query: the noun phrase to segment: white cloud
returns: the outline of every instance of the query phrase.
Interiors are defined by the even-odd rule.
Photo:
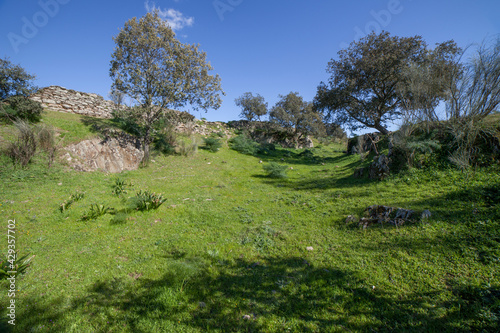
[[[154,2],[151,3],[147,0],[145,3],[145,7],[148,12],[152,12],[157,10],[160,17],[174,30],[180,30],[187,26],[192,26],[194,23],[194,17],[188,17],[184,16],[181,12],[171,8],[169,9],[162,9],[156,6]]]

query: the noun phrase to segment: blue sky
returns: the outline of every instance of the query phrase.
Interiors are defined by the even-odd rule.
[[[271,107],[278,99],[278,95],[297,90],[307,101],[314,98],[318,84],[329,79],[325,70],[329,59],[336,58],[338,50],[373,30],[379,32],[382,28],[397,36],[421,35],[430,45],[452,39],[463,47],[500,33],[500,0],[464,0],[446,1],[408,0],[310,1],[288,0],[263,1],[259,0],[166,0],[146,1],[44,0],[38,1],[0,0],[0,58],[9,57],[11,61],[22,66],[37,76],[36,84],[41,87],[55,85],[86,92],[98,93],[106,98],[110,88],[109,65],[114,47],[113,38],[128,19],[145,15],[148,8],[159,8],[176,31],[178,39],[184,43],[199,44],[221,79],[226,96],[220,109],[204,113],[194,112],[197,118],[226,121],[237,119],[240,111],[234,104],[234,99],[248,91],[262,94]]]

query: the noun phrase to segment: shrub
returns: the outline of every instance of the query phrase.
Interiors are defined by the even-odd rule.
[[[140,211],[147,211],[156,209],[160,207],[166,200],[162,194],[158,194],[148,191],[144,191],[140,190],[142,191],[137,192],[136,197],[132,198],[133,208]]]
[[[56,157],[58,148],[55,142],[55,133],[54,129],[43,125],[38,127],[38,140],[39,146],[47,155],[48,163],[48,167],[51,167]]]
[[[24,96],[12,96],[5,100],[8,104],[4,111],[4,115],[3,116],[12,120],[25,120],[31,122],[38,122],[40,121],[43,110],[41,103],[31,100]]]
[[[267,155],[271,154],[276,151],[276,147],[275,144],[271,143],[261,143],[258,147],[257,153],[260,154]]]
[[[177,139],[177,135],[175,131],[175,127],[170,117],[162,117],[155,126],[155,133],[153,142],[155,150],[161,153],[166,155],[170,154],[174,152]]]
[[[266,172],[268,177],[273,178],[286,178],[287,176],[286,172],[288,168],[288,166],[278,164],[278,163],[274,162],[270,162],[270,163],[263,165],[263,168],[265,172]]]
[[[249,155],[253,155],[257,153],[258,148],[258,144],[256,142],[244,135],[239,135],[237,136],[231,140],[231,148],[241,153]]]
[[[314,157],[314,153],[310,150],[309,149],[305,149],[305,150],[298,155],[298,156],[306,158],[312,158]]]
[[[26,122],[21,120],[19,120],[14,123],[18,131],[17,140],[9,145],[7,152],[8,155],[12,160],[14,164],[20,164],[23,168],[27,166],[36,153],[37,146],[37,142],[35,134],[33,127]]]
[[[209,138],[204,138],[204,142],[205,146],[206,149],[212,152],[217,152],[220,148],[222,145],[221,141],[218,139],[211,137],[207,137]]]
[[[195,137],[193,135],[190,142],[184,141],[186,140],[181,140],[178,145],[175,149],[176,152],[181,155],[187,157],[196,154],[198,149],[198,143]]]

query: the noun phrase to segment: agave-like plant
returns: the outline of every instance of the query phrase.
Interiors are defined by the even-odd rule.
[[[18,257],[16,252],[15,259],[8,259],[8,257],[2,258],[0,262],[0,280],[3,279],[8,278],[12,276],[12,274],[8,274],[9,271],[14,271],[16,276],[22,274],[24,274],[31,263],[31,261],[36,255],[29,256],[31,255],[27,254],[21,257]]]

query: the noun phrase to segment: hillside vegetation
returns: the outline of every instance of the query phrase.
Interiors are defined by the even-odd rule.
[[[0,232],[6,236],[8,219],[16,219],[16,245],[20,255],[35,255],[25,274],[17,277],[16,332],[311,332],[390,331],[445,332],[498,331],[500,314],[500,233],[500,168],[497,164],[460,170],[452,166],[412,168],[378,181],[353,177],[354,170],[367,164],[356,155],[342,154],[345,146],[330,144],[304,151],[291,149],[264,150],[257,156],[244,155],[228,147],[228,138],[224,136],[222,147],[216,153],[201,149],[193,156],[167,155],[153,156],[149,167],[116,175],[76,172],[58,162],[48,170],[42,153],[36,156],[29,168],[15,167],[5,155],[0,156],[0,210],[3,221]],[[380,224],[364,228],[346,218],[350,215],[363,216],[363,211],[370,205],[385,205],[415,210],[414,219],[400,226]],[[75,115],[47,112],[42,122],[55,126],[64,145],[97,135]],[[160,194],[165,201],[157,209],[139,210],[138,191]],[[272,162],[287,166],[286,178],[268,178],[262,166]],[[7,297],[1,297],[3,330],[12,329],[6,322]],[[2,141],[8,140],[12,126],[0,126]],[[431,218],[420,219],[423,210],[431,211]],[[7,253],[7,241],[0,243],[1,253]],[[2,280],[2,290],[8,291],[7,280]]]

